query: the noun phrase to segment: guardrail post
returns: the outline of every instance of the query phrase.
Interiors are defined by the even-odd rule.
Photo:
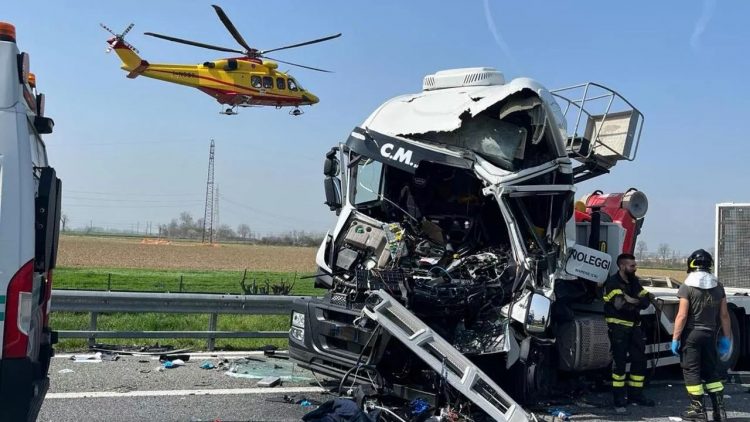
[[[91,312],[90,315],[90,321],[89,330],[92,331],[97,331],[97,323],[98,313],[96,312]],[[88,343],[89,347],[93,347],[95,345],[95,341],[96,341],[95,337],[89,337],[88,339]]]
[[[179,286],[179,292],[182,293],[183,291],[183,275],[180,275]]]
[[[218,314],[215,313],[210,314],[208,331],[216,331],[217,329]],[[207,351],[213,351],[215,346],[215,336],[209,336],[207,342]]]

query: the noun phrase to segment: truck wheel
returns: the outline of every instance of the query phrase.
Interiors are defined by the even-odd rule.
[[[730,353],[725,358],[719,357],[720,375],[725,375],[728,370],[734,369],[739,359],[741,349],[740,326],[736,315],[734,311],[730,309],[729,311],[731,328],[733,340],[731,344]],[[722,335],[721,328],[719,328],[717,338]]]
[[[537,356],[531,356],[527,362],[518,362],[511,367],[509,372],[510,386],[507,386],[509,394],[520,404],[527,404],[537,402],[541,396],[549,394],[551,388],[555,381],[554,371],[548,360],[550,355],[539,349],[535,349]]]

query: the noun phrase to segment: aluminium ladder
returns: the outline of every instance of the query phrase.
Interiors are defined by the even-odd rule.
[[[434,370],[442,375],[450,385],[498,422],[526,422],[537,419],[528,414],[505,392],[467,358],[395,299],[383,290],[379,290],[372,293],[381,300],[370,310],[366,305],[363,310],[367,317],[376,322],[405,345]]]

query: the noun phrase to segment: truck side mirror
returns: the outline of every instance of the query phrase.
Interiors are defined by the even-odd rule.
[[[543,295],[535,293],[530,298],[524,325],[525,330],[530,334],[541,334],[545,332],[548,326],[551,306],[551,302],[550,299]]]
[[[341,183],[340,179],[336,177],[329,176],[324,179],[324,186],[326,199],[325,204],[328,205],[331,211],[336,211],[340,210],[342,206],[342,202]]]
[[[340,167],[338,157],[337,159],[338,148],[332,148],[326,155],[324,163],[324,175],[328,177],[333,177],[338,176]]]
[[[37,115],[34,118],[33,124],[38,133],[42,135],[49,134],[53,133],[54,122],[51,118],[43,117]]]

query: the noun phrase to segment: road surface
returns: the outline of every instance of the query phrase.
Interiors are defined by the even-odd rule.
[[[308,371],[301,370],[287,360],[264,358],[261,353],[234,353],[193,354],[184,366],[161,371],[157,356],[122,356],[116,361],[88,362],[83,363],[70,360],[70,355],[62,355],[54,358],[50,369],[51,387],[37,420],[47,422],[112,421],[285,421],[300,420],[301,416],[314,408],[314,404],[330,399]],[[684,386],[677,371],[667,371],[654,380],[646,390],[647,395],[658,402],[655,408],[629,406],[627,414],[616,414],[610,407],[610,394],[606,392],[588,393],[575,397],[557,399],[555,403],[543,402],[530,408],[544,421],[551,421],[550,410],[561,409],[571,414],[572,421],[631,421],[668,422],[671,417],[678,416],[687,404]],[[274,374],[286,377],[282,385],[270,388],[258,388],[258,379],[228,376],[228,371],[220,369],[201,369],[200,365],[206,361],[217,364],[248,356],[254,359],[238,369],[242,372],[246,370],[255,375]],[[730,421],[750,421],[750,395],[746,386],[728,385],[725,391]],[[296,403],[306,398],[313,406],[306,406]]]

